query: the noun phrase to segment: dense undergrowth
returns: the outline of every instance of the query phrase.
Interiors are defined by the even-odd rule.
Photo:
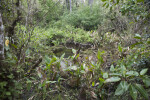
[[[5,100],[9,99],[12,100],[16,99],[27,100],[122,100],[148,100],[150,95],[150,55],[149,16],[150,12],[146,9],[150,6],[146,3],[142,3],[143,0],[130,0],[123,3],[119,0],[112,2],[112,0],[101,0],[105,2],[94,2],[95,6],[89,6],[85,5],[80,7],[74,7],[70,13],[66,8],[64,12],[62,4],[56,5],[52,0],[47,0],[46,6],[44,5],[45,1],[39,0],[38,4],[41,4],[38,9],[42,9],[42,11],[30,17],[36,18],[30,21],[34,23],[39,21],[39,18],[48,11],[49,13],[39,26],[33,25],[30,22],[28,26],[20,22],[15,27],[15,35],[11,36],[12,37],[5,36],[5,58],[3,66],[0,71],[0,99]],[[6,16],[4,12],[4,16]]]

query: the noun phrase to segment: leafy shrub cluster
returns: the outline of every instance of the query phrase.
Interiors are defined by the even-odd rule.
[[[103,99],[105,100],[109,98],[110,99],[120,99],[124,96],[124,99],[128,99],[132,98],[133,100],[137,100],[144,99],[148,100],[149,96],[150,78],[149,73],[148,75],[149,67],[145,65],[143,67],[139,67],[138,63],[139,61],[138,59],[144,56],[148,59],[146,55],[148,54],[149,56],[149,53],[145,53],[141,54],[140,50],[144,49],[143,48],[139,48],[135,53],[134,51],[138,45],[137,45],[130,50],[131,54],[126,57],[121,58],[121,56],[115,63],[117,64],[111,63],[109,70],[105,70],[104,65],[105,62],[104,55],[106,55],[107,51],[98,51],[96,56],[97,56],[96,60],[91,60],[90,56],[81,59],[79,54],[75,56],[71,56],[68,58],[64,58],[65,53],[59,58],[55,56],[50,57],[46,56],[44,58],[44,62],[45,66],[44,67],[40,66],[37,72],[40,79],[40,83],[36,78],[28,79],[28,80],[27,84],[26,84],[30,91],[33,87],[36,89],[33,89],[33,93],[37,93],[34,97],[35,99],[40,98],[46,99],[47,98],[52,98],[48,96],[53,92],[53,90],[61,91],[64,88],[69,89],[69,90],[73,88],[81,88],[82,90],[82,85],[87,84],[85,85],[89,88],[85,91],[87,98],[90,98]],[[118,56],[122,54],[124,48],[120,46],[118,46],[118,50],[119,52]],[[67,94],[68,92],[63,93],[59,92],[57,92],[54,97],[55,97],[61,94]],[[76,91],[73,97],[74,98],[79,95]],[[73,53],[76,54],[77,51],[73,49]],[[60,96],[60,98],[64,98],[66,97]],[[37,84],[33,86],[34,83],[38,83]],[[143,44],[146,46],[149,44]],[[87,93],[92,93],[93,94],[89,94]]]
[[[41,33],[39,34],[41,34],[43,38],[41,39],[43,44],[50,45],[52,46],[53,45],[65,44],[67,41],[72,41],[76,42],[85,43],[94,41],[94,39],[95,38],[91,37],[91,33],[79,28],[75,28],[69,25],[64,26],[63,28],[59,29],[57,27],[55,28],[50,28],[46,30]]]
[[[75,27],[78,28],[83,28],[83,29],[88,31],[91,30],[97,29],[99,24],[101,24],[104,18],[105,14],[106,13],[102,10],[104,9],[99,6],[103,6],[101,4],[97,4],[91,7],[89,6],[84,6],[79,8],[79,9],[72,12],[68,14],[69,13],[64,14],[62,17],[63,22],[65,22],[65,23]]]
[[[42,23],[39,24],[42,26],[49,25],[49,24],[59,20],[61,15],[63,14],[63,9],[61,8],[63,8],[61,4],[59,3],[61,2],[57,2],[57,3],[52,0],[48,0],[44,1],[42,0],[38,0],[38,2],[36,6],[38,6],[35,8],[39,11],[36,13],[35,14],[33,17],[35,18],[35,21],[36,19],[39,23],[42,19]]]

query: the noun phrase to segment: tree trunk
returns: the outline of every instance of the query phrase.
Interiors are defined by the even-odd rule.
[[[92,6],[93,2],[93,0],[88,0],[88,5],[91,6]]]
[[[72,5],[71,0],[69,0],[70,6],[70,12],[72,12]]]
[[[71,13],[72,11],[72,5],[71,0],[66,0],[66,4],[68,11],[69,9]]]
[[[2,60],[4,60],[4,28],[2,18],[1,11],[0,14],[0,66],[2,62]]]
[[[69,6],[69,0],[66,0],[66,4],[68,11],[70,9]]]
[[[85,0],[80,0],[81,4],[84,4],[85,6]]]
[[[20,4],[20,0],[16,0],[18,1],[15,3],[17,11],[17,18],[15,19],[10,27],[8,27],[8,37],[12,37],[14,35],[14,31],[15,27],[17,24],[22,18],[21,17]]]

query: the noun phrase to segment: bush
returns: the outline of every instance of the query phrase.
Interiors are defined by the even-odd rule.
[[[90,32],[87,32],[82,29],[78,28],[75,28],[69,25],[64,26],[63,28],[59,29],[57,27],[55,28],[50,28],[42,32],[41,35],[43,36],[41,40],[40,41],[44,44],[53,46],[54,45],[65,44],[66,42],[66,40],[73,40],[74,42],[78,42],[83,43],[92,42],[94,39],[90,36]]]
[[[73,13],[68,14],[64,14],[64,17],[63,15],[62,20],[68,24],[69,24],[77,28],[83,28],[83,29],[88,31],[91,30],[97,29],[98,25],[101,24],[101,23],[103,20],[105,13],[104,13],[102,8],[100,8],[100,4],[95,4],[93,7],[87,6],[82,7],[77,10],[72,12]]]

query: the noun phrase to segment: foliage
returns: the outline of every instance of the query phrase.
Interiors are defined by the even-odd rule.
[[[42,23],[39,24],[44,25],[46,25],[53,22],[54,21],[60,20],[59,19],[62,14],[63,14],[62,5],[61,6],[60,1],[54,2],[56,1],[51,0],[47,0],[43,1],[44,0],[39,0],[38,4],[37,4],[39,12],[34,15],[37,21],[38,19],[38,21],[41,20],[43,17]]]
[[[146,20],[149,16],[149,11],[148,13],[147,8],[149,7],[148,3],[149,4],[147,1],[143,0],[130,0],[126,1],[116,0],[114,3],[112,0],[102,0],[104,3],[105,1],[104,6],[108,7],[106,8],[110,7],[111,11],[114,6],[115,8],[115,5],[119,5],[121,6],[120,10],[123,15],[127,14],[127,17],[128,15],[131,19],[133,16],[133,18],[136,22],[142,19],[144,19],[146,22]],[[110,3],[108,2],[110,1]]]
[[[63,26],[65,27],[60,29],[56,28],[50,28],[42,32],[41,35],[42,39],[40,41],[44,42],[42,43],[44,44],[53,46],[54,45],[56,46],[60,44],[64,44],[68,41],[78,42],[83,43],[91,42],[94,41],[94,38],[90,36],[90,32],[87,32],[82,29],[78,28],[75,28],[71,26],[67,25],[65,26]]]
[[[114,66],[113,63],[111,66],[109,72],[102,72],[102,77],[100,77],[100,82],[105,85],[113,83],[118,85],[116,88],[114,84],[114,88],[115,90],[114,95],[122,97],[122,96],[126,96],[126,99],[128,99],[128,97],[129,93],[133,100],[137,100],[138,96],[139,98],[138,94],[140,94],[144,99],[148,100],[149,96],[149,94],[147,91],[147,87],[149,87],[150,79],[148,78],[150,78],[147,72],[148,70],[148,66],[146,64],[142,67],[140,67],[139,63],[138,65],[140,57],[146,57],[145,60],[148,57],[149,53],[148,54],[149,49],[146,50],[146,49],[149,44],[148,45],[146,41],[141,42],[143,43],[136,43],[130,46],[133,48],[130,50],[138,49],[136,52],[132,52],[132,53],[133,54],[129,55],[121,60],[119,60],[117,65]],[[123,49],[120,44],[118,47],[118,50],[121,54],[123,51]],[[140,35],[136,35],[135,38],[138,39],[142,39]],[[147,81],[144,80],[147,79]],[[140,53],[143,52],[145,53]],[[101,86],[103,85],[99,85]],[[100,87],[102,88],[104,87]],[[146,74],[147,73],[147,76]]]
[[[85,30],[92,30],[97,29],[98,25],[102,23],[105,13],[102,8],[98,7],[102,5],[98,4],[95,4],[95,6],[91,7],[87,6],[83,7],[81,7],[77,10],[76,10],[69,14],[64,14],[64,16],[62,16],[62,20],[68,24],[73,26],[77,28],[83,28]]]
[[[149,70],[150,60],[149,56],[150,54],[149,49],[150,39],[148,34],[149,32],[149,21],[148,23],[149,16],[148,5],[145,0],[103,0],[103,6],[110,9],[103,8],[101,2],[96,2],[92,5],[88,6],[83,4],[84,5],[78,7],[76,3],[73,6],[73,11],[69,13],[65,11],[63,3],[56,2],[51,0],[38,0],[37,4],[30,8],[29,3],[21,1],[21,7],[26,8],[20,12],[25,16],[21,22],[15,25],[14,30],[15,34],[11,37],[5,36],[5,56],[4,65],[1,69],[0,74],[0,99],[34,99],[38,100],[51,99],[80,99],[80,95],[83,95],[89,99],[100,99],[104,100],[109,99],[127,99],[139,100],[144,99],[148,100],[150,92],[150,77]],[[59,51],[63,52],[62,47],[66,49],[65,44],[68,42],[72,42],[76,44],[82,44],[81,47],[89,43],[92,43],[94,48],[90,47],[90,49],[82,49],[78,48],[78,50],[72,49],[73,56],[69,54],[69,58],[65,53],[58,57],[54,54],[53,49],[60,47]],[[15,13],[15,18],[17,15],[17,9],[13,9],[17,6],[12,7],[13,2],[7,0],[2,2],[1,8],[7,12],[3,12],[4,20],[4,25],[6,25],[6,31],[10,25],[6,19]],[[44,60],[42,62],[37,64],[40,57]],[[39,24],[39,26],[31,25],[34,23]],[[127,44],[132,40],[133,38],[133,43]],[[139,28],[139,32],[135,30]],[[36,68],[32,69],[33,65]],[[6,4],[8,1],[8,7]]]
[[[5,64],[4,65],[5,67],[0,66],[3,68],[1,68],[0,77],[1,77],[0,82],[0,95],[1,93],[0,98],[3,99],[8,99],[12,100],[15,96],[15,98],[19,98],[20,94],[22,93],[21,91],[22,87],[21,78],[20,73],[24,73],[24,70],[20,67],[22,66],[17,65],[18,59],[17,61],[17,57],[13,54],[11,52],[13,51],[8,47],[10,46],[6,46],[5,49],[7,52],[5,57],[6,57],[5,61],[4,62]]]
[[[141,81],[145,82],[144,81],[146,77],[149,80],[149,76],[145,75],[145,74],[147,71],[147,69],[144,69],[139,72],[141,73],[139,73],[136,71],[131,69],[131,70],[126,68],[124,65],[119,66],[114,68],[113,64],[110,69],[110,73],[108,74],[108,78],[106,78],[106,81],[105,79],[104,83],[119,82],[120,82],[115,91],[115,95],[120,96],[127,92],[127,91],[131,91],[129,92],[132,98],[136,100],[138,91],[144,98],[148,100],[148,94],[144,88],[143,88],[143,84],[139,83],[140,84],[136,84]],[[150,81],[148,81],[147,82],[149,85]],[[145,84],[144,84],[145,87],[147,85]]]

